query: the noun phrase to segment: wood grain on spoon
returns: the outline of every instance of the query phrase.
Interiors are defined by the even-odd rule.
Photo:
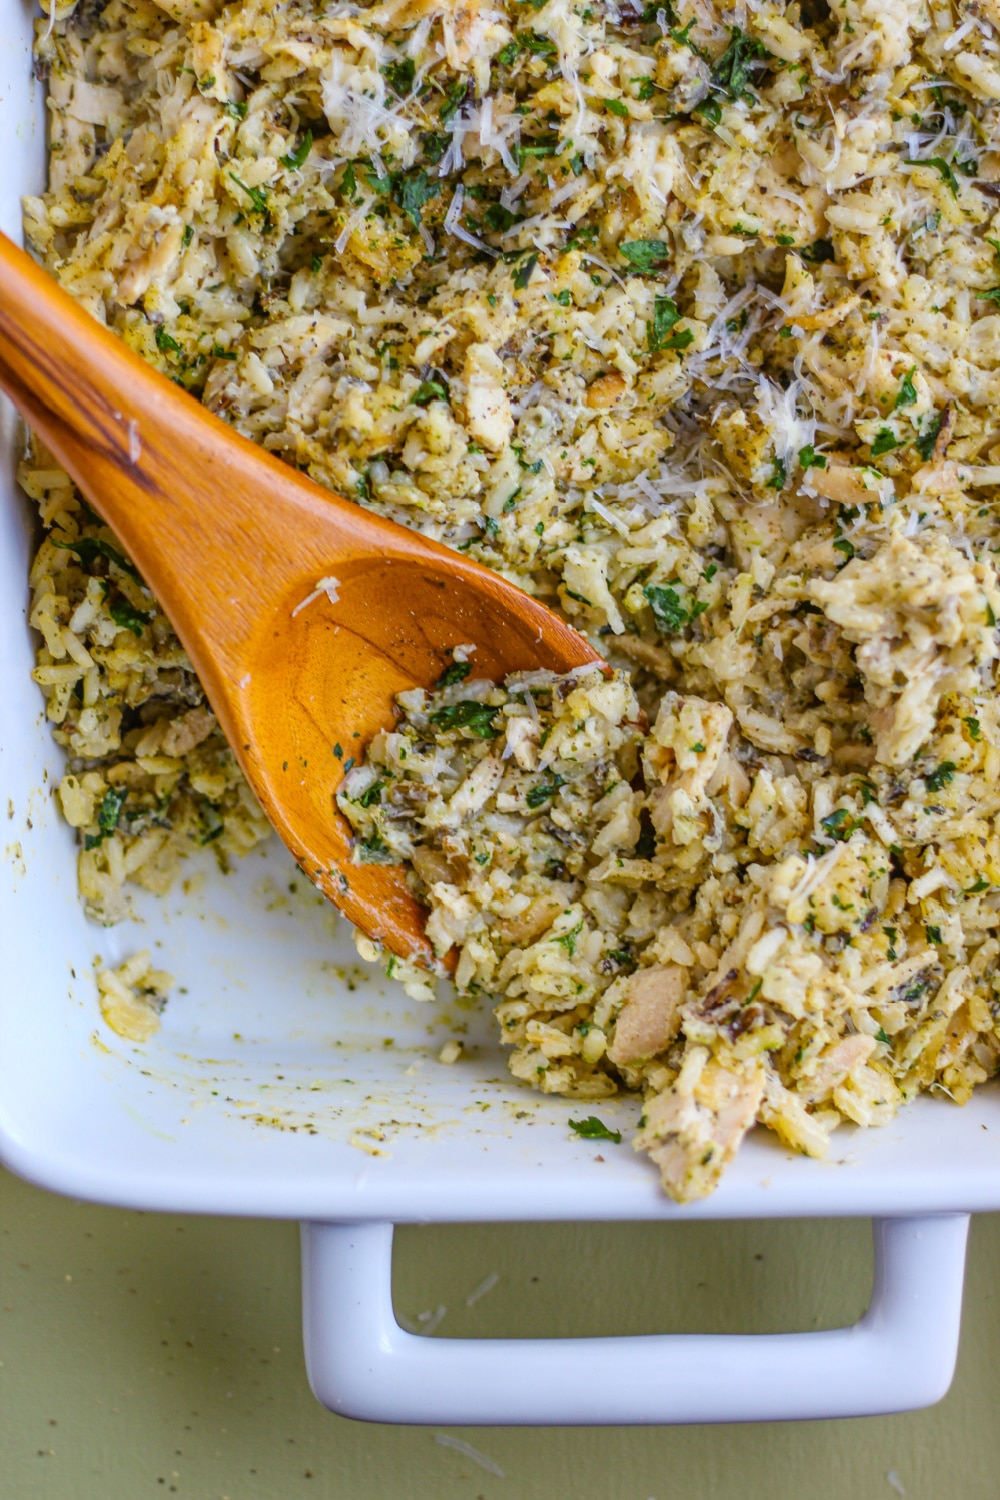
[[[433,957],[424,934],[425,913],[408,888],[403,867],[351,864],[350,832],[332,800],[344,769],[333,747],[356,759],[374,732],[393,723],[393,697],[405,688],[433,685],[459,644],[475,644],[475,675],[499,680],[512,671],[536,668],[564,671],[599,658],[582,636],[523,591],[465,557],[331,493],[237,434],[101,327],[22,251],[0,234],[0,385],[119,538],[173,624],[245,775],[274,827],[309,877],[354,923],[397,955],[428,963]],[[322,579],[334,577],[335,588],[302,607]]]

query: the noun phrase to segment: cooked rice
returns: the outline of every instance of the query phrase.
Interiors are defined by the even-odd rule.
[[[641,1137],[678,1198],[708,1191],[755,1117],[796,1148],[819,1153],[839,1120],[878,1124],[919,1088],[962,1099],[996,1070],[1000,930],[1000,729],[995,702],[1000,482],[1000,7],[985,0],[962,18],[898,0],[827,8],[749,0],[731,13],[702,0],[552,0],[539,4],[388,0],[378,6],[109,0],[40,23],[36,59],[49,84],[50,190],[24,204],[27,237],[59,282],[138,351],[243,432],[337,490],[480,559],[563,611],[628,677],[474,690],[513,745],[497,781],[491,741],[428,716],[463,699],[475,678],[410,701],[344,789],[356,828],[359,856],[407,858],[438,944],[458,943],[460,983],[496,995],[519,1077],[595,1099],[624,1083],[647,1092]],[[33,569],[33,622],[45,637],[36,674],[71,760],[61,803],[82,837],[81,886],[90,912],[106,922],[125,914],[127,881],[164,889],[180,854],[209,840],[223,857],[251,846],[267,831],[166,620],[113,541],[37,445],[22,468],[47,532]],[[537,809],[529,798],[540,777],[564,780]]]
[[[160,1027],[160,1015],[175,978],[165,971],[153,969],[149,950],[141,950],[115,969],[104,968],[98,959],[95,965],[97,986],[102,1014],[107,1025],[124,1039],[140,1042],[147,1041]]]

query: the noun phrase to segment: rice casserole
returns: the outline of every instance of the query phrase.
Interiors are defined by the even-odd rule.
[[[995,695],[1000,603],[1000,2],[994,0],[804,3],[610,0],[392,0],[370,6],[301,0],[56,0],[35,41],[50,117],[49,189],[24,203],[26,241],[64,288],[150,362],[246,435],[333,489],[476,558],[550,604],[590,637],[614,669],[477,680],[474,642],[459,642],[437,687],[402,695],[398,723],[349,762],[338,803],[355,831],[355,858],[408,863],[437,952],[458,951],[457,985],[470,1004],[494,1004],[516,1078],[589,1107],[624,1087],[644,1095],[637,1139],[679,1201],[709,1193],[754,1121],[817,1157],[838,1124],[881,1125],[921,1089],[963,1102],[1000,1062],[1000,724]],[[38,682],[68,763],[58,800],[80,837],[79,886],[90,916],[107,925],[128,916],[130,882],[162,893],[191,849],[211,844],[223,865],[269,835],[167,619],[120,547],[38,443],[30,442],[19,473],[44,528],[31,576]],[[98,978],[105,1016],[128,1036],[149,1036],[171,981],[142,954]],[[433,998],[434,976],[388,959],[413,997]]]

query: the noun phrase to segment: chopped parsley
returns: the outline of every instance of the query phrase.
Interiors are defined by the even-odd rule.
[[[773,461],[772,475],[766,482],[765,487],[780,491],[784,489],[787,481],[786,465],[784,459],[776,456]]]
[[[890,428],[882,427],[877,434],[875,439],[871,446],[871,457],[877,458],[899,446],[898,440]]]
[[[825,469],[827,465],[827,458],[821,454],[817,454],[812,444],[807,444],[799,450],[799,463],[804,472],[813,467]]]
[[[442,183],[435,178],[430,178],[422,167],[414,171],[389,173],[380,178],[370,167],[367,174],[370,187],[378,196],[390,198],[410,220],[415,228],[419,228],[422,221],[422,210],[425,204],[439,195]]]
[[[558,55],[558,46],[549,37],[534,31],[519,32],[516,39],[522,49],[539,57],[554,57]]]
[[[585,1139],[609,1140],[617,1145],[622,1141],[621,1131],[612,1131],[598,1118],[591,1115],[580,1121],[569,1120],[569,1126],[576,1134]]]
[[[799,252],[803,260],[811,264],[819,264],[835,260],[835,251],[832,242],[824,238],[819,238]]]
[[[605,106],[608,112],[617,117],[626,119],[630,119],[630,113],[627,106],[623,101],[613,98],[608,98],[604,100]]]
[[[927,942],[934,944],[941,944],[943,940],[941,929],[938,925],[925,924],[925,931]]]
[[[137,610],[122,596],[109,605],[109,614],[116,625],[120,628],[128,630],[137,637],[141,636],[144,628],[152,615]]]
[[[656,625],[662,634],[676,634],[695,616],[673,587],[653,584],[644,586],[643,593],[652,611]]]
[[[672,299],[668,296],[657,296],[654,301],[654,318],[647,322],[647,346],[650,353],[665,350],[684,351],[693,341],[694,335],[690,328],[671,332],[681,316]]]
[[[449,400],[448,388],[441,379],[430,379],[420,383],[410,398],[410,403],[426,408],[434,400]]]
[[[583,919],[581,918],[573,928],[552,938],[553,942],[563,947],[569,956],[574,956],[576,951],[576,941],[583,929]]]
[[[261,215],[268,221],[270,217],[267,192],[262,188],[249,186],[233,172],[229,171],[228,176],[248,197],[252,206],[252,211]]]
[[[926,462],[931,458],[944,421],[944,413],[940,412],[933,417],[923,432],[918,435],[914,444],[921,458]]]
[[[377,780],[364,790],[360,796],[356,799],[359,806],[363,808],[368,808],[375,804],[379,803],[381,793],[385,785],[384,780]]]
[[[155,330],[155,341],[157,349],[165,353],[181,354],[183,352],[181,344],[171,336],[163,324],[157,324]]]
[[[927,789],[931,791],[938,791],[952,781],[957,768],[955,764],[949,761],[943,761],[936,769],[924,778]]]
[[[472,670],[472,664],[467,661],[456,660],[449,665],[436,682],[435,687],[439,689],[461,682],[469,676]]]
[[[432,166],[438,164],[447,151],[450,141],[450,136],[444,133],[431,131],[420,136],[422,151]]]
[[[280,157],[281,164],[290,170],[294,170],[302,167],[308,157],[313,145],[313,135],[311,130],[307,130],[298,145],[290,152]]]
[[[848,561],[855,555],[856,550],[853,544],[850,540],[844,537],[836,537],[832,544],[833,548],[843,553]]]
[[[750,71],[755,64],[769,55],[761,42],[745,33],[737,26],[732,26],[730,33],[730,40],[725,50],[713,67],[711,75],[713,86],[735,101],[742,100],[753,104],[756,97],[748,85]]]
[[[524,216],[516,213],[498,202],[489,205],[483,215],[483,222],[488,229],[494,232],[503,233],[522,220]]]
[[[400,208],[416,228],[420,227],[422,220],[421,210],[427,202],[439,195],[441,182],[429,178],[423,168],[414,172],[397,176],[394,186],[393,195]]]
[[[539,783],[527,790],[525,801],[528,807],[535,810],[552,799],[561,786],[565,784],[565,779],[558,775],[554,775],[547,780]]]
[[[445,102],[439,112],[439,118],[442,124],[447,123],[458,110],[466,97],[470,80],[465,76],[456,81],[449,91]]]
[[[388,847],[377,832],[368,838],[358,840],[355,846],[358,851],[359,863],[384,863],[389,862],[386,858],[389,852]]]
[[[915,404],[917,400],[917,394],[913,378],[916,372],[916,366],[912,366],[903,379],[900,384],[894,404],[894,409],[898,409]]]
[[[104,795],[98,814],[98,825],[103,834],[107,835],[113,832],[117,827],[123,807],[127,797],[127,788],[118,788],[110,787]]]
[[[647,321],[647,345],[650,352],[656,352],[664,348],[670,331],[679,320],[681,315],[672,299],[668,296],[658,296],[654,300],[654,314],[652,320]]]
[[[941,157],[934,157],[921,160],[906,159],[906,165],[925,166],[932,167],[938,171],[954,198],[958,198],[959,185],[952,166],[947,160]]]
[[[476,737],[484,739],[494,739],[499,732],[493,725],[493,721],[498,711],[496,707],[476,700],[462,700],[455,704],[446,706],[430,714],[430,722],[444,730],[463,728]]]
[[[845,841],[851,836],[855,827],[855,821],[849,809],[839,808],[821,820],[821,825],[830,837],[837,841]]]
[[[99,831],[97,835],[85,835],[84,845],[87,850],[97,847],[116,830],[127,795],[127,788],[109,787],[102,799],[98,812],[97,820]]]
[[[414,58],[406,57],[386,64],[381,70],[389,85],[399,98],[404,98],[409,95],[413,87],[416,66]]]
[[[513,285],[515,290],[523,290],[527,288],[538,262],[539,257],[537,253],[529,256],[518,268],[513,277]]]
[[[618,249],[620,253],[630,264],[635,271],[642,274],[652,274],[658,266],[669,259],[670,251],[666,242],[659,239],[644,239],[619,243]]]
[[[72,542],[53,539],[53,545],[58,548],[68,550],[75,554],[83,566],[90,567],[98,557],[102,557],[116,565],[137,582],[144,583],[138,571],[113,545],[99,538],[84,537]]]

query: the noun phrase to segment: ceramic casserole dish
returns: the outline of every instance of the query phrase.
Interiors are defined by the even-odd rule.
[[[986,1088],[962,1109],[924,1098],[882,1130],[838,1132],[827,1162],[794,1157],[757,1131],[710,1200],[680,1209],[663,1196],[649,1166],[623,1147],[606,1161],[566,1130],[566,1102],[527,1094],[506,1072],[489,1019],[414,1004],[356,965],[347,927],[317,897],[288,891],[298,873],[280,849],[250,855],[226,878],[206,862],[168,900],[138,899],[135,922],[104,931],[87,922],[77,896],[72,832],[58,816],[52,793],[62,768],[31,673],[34,651],[25,615],[32,522],[12,480],[20,437],[12,410],[0,407],[0,601],[5,616],[1,634],[0,788],[7,813],[0,898],[0,1158],[10,1169],[52,1191],[135,1209],[297,1218],[303,1221],[304,1329],[310,1379],[318,1399],[341,1414],[386,1421],[452,1423],[642,1423],[831,1417],[901,1410],[935,1402],[949,1386],[957,1349],[967,1220],[971,1211],[1000,1209],[1000,1093]],[[481,1341],[419,1338],[399,1328],[391,1301],[391,1227],[398,1222],[660,1219],[774,1217],[853,1216],[875,1219],[876,1270],[871,1306],[857,1326],[819,1333]],[[0,0],[0,228],[20,240],[20,194],[40,189],[44,172],[44,104],[31,70],[31,15],[22,0]],[[142,946],[179,977],[161,1031],[143,1047],[124,1041],[105,1027],[96,1001],[94,959],[117,963]],[[467,1026],[468,1055],[457,1068],[441,1066],[436,1055],[456,1023]],[[632,1129],[635,1100],[601,1108],[609,1124]]]

